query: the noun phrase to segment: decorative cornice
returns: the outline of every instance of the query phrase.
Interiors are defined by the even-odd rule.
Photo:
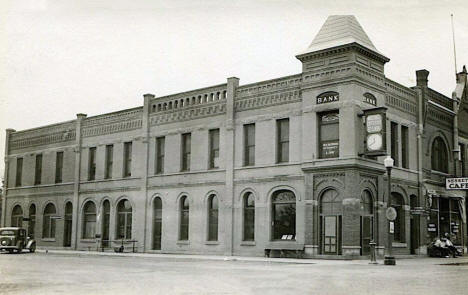
[[[260,96],[256,96],[248,98],[240,99],[235,101],[235,111],[241,111],[254,109],[261,108],[289,103],[300,102],[301,100],[301,93],[298,89],[293,91],[288,91],[286,92],[267,95]]]
[[[184,121],[207,117],[220,115],[225,114],[226,110],[226,105],[225,101],[219,101],[213,102],[209,104],[196,105],[192,107],[180,109],[174,109],[155,113],[150,115],[150,126],[160,125],[175,122]]]

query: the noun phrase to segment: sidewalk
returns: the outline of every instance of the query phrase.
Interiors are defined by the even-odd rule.
[[[55,250],[37,249],[37,252],[42,253],[65,255],[92,256],[126,257],[154,258],[158,258],[180,260],[201,260],[224,261],[258,262],[278,263],[297,264],[318,264],[322,265],[339,264],[369,265],[370,261],[365,259],[347,260],[315,259],[276,258],[258,257],[234,256],[203,255],[187,254],[171,254],[149,253],[123,253],[107,252],[87,251],[65,250]],[[433,258],[425,256],[396,256],[397,264],[398,265],[432,264],[430,265],[451,264],[460,263],[468,265],[468,256],[466,256],[455,258]],[[377,259],[378,265],[383,265],[383,259]]]

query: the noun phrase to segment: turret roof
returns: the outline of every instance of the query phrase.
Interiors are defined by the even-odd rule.
[[[302,54],[313,52],[348,44],[357,43],[379,54],[381,54],[373,44],[357,20],[354,15],[330,15],[327,19],[316,36],[315,37],[309,47]]]

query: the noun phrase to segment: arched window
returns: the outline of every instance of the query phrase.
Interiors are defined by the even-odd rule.
[[[96,220],[96,207],[94,203],[95,202],[89,201],[84,205],[83,212],[83,218],[82,237],[85,239],[91,239],[95,238]]]
[[[29,208],[29,218],[28,233],[31,238],[34,238],[35,228],[36,211],[36,207],[35,204],[31,204]]]
[[[162,225],[162,203],[161,198],[158,197],[154,199],[153,204],[153,250],[160,250],[161,248]]]
[[[187,196],[183,196],[180,200],[179,207],[180,212],[179,231],[179,240],[188,240],[189,236],[189,201]]]
[[[436,137],[432,145],[431,160],[432,166],[432,170],[440,171],[441,172],[448,173],[448,155],[447,148],[444,142],[441,137]]]
[[[11,220],[11,226],[14,227],[22,227],[23,213],[23,211],[20,205],[16,205],[13,209],[12,211]]]
[[[320,209],[320,213],[326,215],[338,215],[342,214],[342,200],[340,199],[337,191],[332,189],[328,189],[330,190],[325,191],[322,196],[321,198]]]
[[[50,203],[45,207],[43,217],[43,238],[55,238],[56,219],[54,218],[56,213],[56,209],[54,204]]]
[[[272,201],[273,239],[295,240],[296,232],[296,199],[294,193],[290,191],[286,190],[277,191],[273,194]]]
[[[131,239],[132,235],[132,208],[131,204],[129,200],[124,199],[120,201],[119,202],[117,206],[117,238],[120,239]]]
[[[246,241],[254,241],[255,237],[255,200],[254,195],[250,192],[248,192],[244,195],[243,200],[243,224],[244,228],[243,235],[243,240]]]
[[[211,241],[217,241],[218,239],[218,198],[214,195],[210,195],[208,199],[208,240]]]
[[[361,196],[361,207],[362,215],[372,215],[373,213],[373,205],[371,193],[367,190],[364,190]]]
[[[405,220],[404,201],[403,196],[397,193],[392,192],[394,193],[391,194],[392,198],[392,207],[395,208],[396,212],[397,212],[397,216],[394,222],[394,241],[404,243],[405,241]]]

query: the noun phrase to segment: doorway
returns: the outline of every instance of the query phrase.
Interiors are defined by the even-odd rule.
[[[71,246],[72,232],[72,204],[73,203],[69,202],[66,205],[65,209],[64,228],[64,237],[63,246],[65,247],[69,247]]]
[[[322,244],[323,254],[330,255],[337,255],[341,254],[341,216],[322,216]]]
[[[102,248],[104,248],[109,247],[110,243],[109,241],[110,223],[110,202],[106,199],[103,204],[103,211],[102,230]]]
[[[370,243],[373,239],[373,220],[372,216],[361,216],[361,255],[370,255]]]
[[[341,243],[342,221],[342,201],[337,191],[333,189],[328,189],[322,194],[320,202],[320,242],[321,254],[332,255],[341,255]]]

